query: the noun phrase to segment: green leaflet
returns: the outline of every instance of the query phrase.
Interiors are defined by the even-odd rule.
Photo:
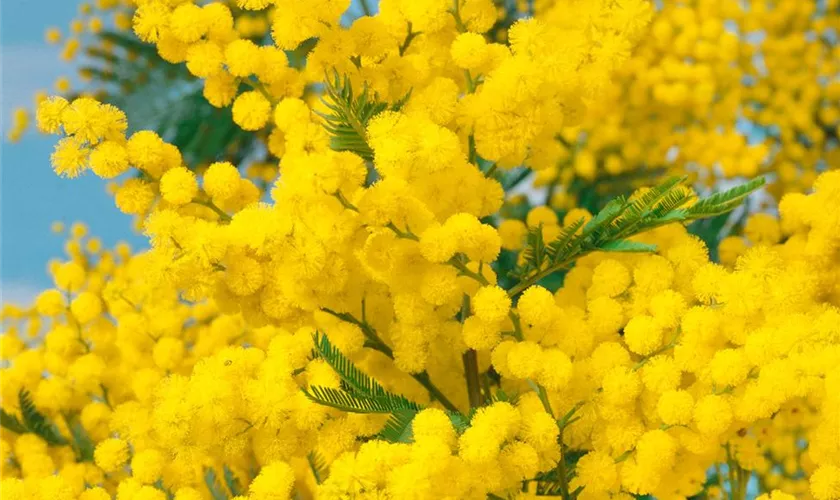
[[[62,446],[70,444],[68,440],[62,436],[51,420],[37,410],[32,400],[29,392],[25,389],[21,389],[18,394],[21,415],[21,419],[0,409],[0,425],[8,430],[19,434],[28,433],[36,434],[49,444],[57,446]]]
[[[615,240],[607,243],[601,247],[601,251],[622,252],[653,252],[657,250],[656,244],[655,245],[628,240]]]
[[[398,410],[392,414],[381,431],[377,436],[377,438],[393,443],[407,443],[412,442],[413,438],[412,425],[413,420],[417,413],[415,410]]]
[[[403,396],[389,392],[376,381],[360,370],[330,342],[326,335],[318,333],[312,336],[315,346],[314,355],[323,359],[336,373],[341,378],[342,388],[338,389],[329,387],[311,386],[303,391],[309,399],[320,404],[349,412],[360,413],[389,413],[394,414],[404,411],[418,412],[421,406]]]
[[[331,148],[337,151],[350,151],[368,161],[373,161],[373,151],[367,141],[367,125],[373,117],[386,110],[399,111],[405,104],[410,96],[410,92],[398,101],[390,105],[385,102],[379,100],[377,95],[365,87],[356,95],[349,78],[334,72],[333,78],[325,77],[325,87],[322,102],[328,108],[329,112],[319,114],[323,120],[324,129],[331,135]]]

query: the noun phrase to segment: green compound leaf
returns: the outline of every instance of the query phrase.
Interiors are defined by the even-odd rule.
[[[228,496],[223,487],[218,480],[215,470],[212,468],[205,468],[204,481],[208,489],[213,500],[228,500]]]
[[[687,219],[691,220],[716,216],[730,211],[740,204],[750,194],[760,188],[765,184],[765,180],[762,176],[749,182],[725,191],[717,193],[709,197],[699,201],[687,210]]]
[[[334,370],[341,380],[341,389],[316,386],[310,386],[308,390],[304,390],[307,397],[317,403],[350,412],[361,413],[395,413],[403,410],[418,411],[423,407],[401,395],[389,392],[379,383],[360,370],[337,348],[331,344],[327,336],[317,332],[313,337],[315,346],[314,354],[324,360]]]
[[[700,200],[692,205],[693,194],[685,185],[686,179],[682,177],[672,177],[631,199],[620,196],[610,201],[582,227],[579,221],[567,228],[553,241],[547,244],[542,240],[541,231],[529,231],[526,247],[522,252],[522,262],[511,274],[520,280],[508,292],[513,297],[528,287],[551,274],[569,267],[578,259],[594,251],[631,252],[650,252],[656,250],[656,246],[628,240],[633,236],[667,224],[676,223],[686,223],[699,219],[717,216],[736,208],[750,194],[764,185],[764,178],[758,178],[734,188]]]
[[[420,406],[402,396],[389,393],[379,397],[369,397],[352,394],[335,388],[316,386],[311,386],[304,390],[305,395],[312,401],[322,405],[353,413],[392,413],[402,410],[411,410],[418,411]]]
[[[367,125],[373,117],[386,110],[400,111],[410,97],[410,91],[400,99],[391,105],[379,100],[378,96],[365,86],[357,96],[349,78],[334,71],[332,78],[325,77],[325,87],[322,102],[330,111],[318,114],[322,117],[324,129],[331,135],[331,148],[337,151],[351,151],[369,162],[373,160],[373,151],[367,141]]]
[[[411,410],[400,410],[391,414],[390,418],[377,436],[377,438],[393,443],[409,443],[413,441],[412,421],[418,412]]]
[[[21,389],[18,394],[21,413],[22,421],[5,413],[2,418],[4,427],[14,432],[22,433],[20,431],[36,434],[50,445],[61,446],[68,445],[69,441],[62,436],[53,422],[37,410],[32,400],[29,392],[25,389]]]

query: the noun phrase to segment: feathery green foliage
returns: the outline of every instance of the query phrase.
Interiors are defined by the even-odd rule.
[[[321,484],[328,474],[328,466],[325,459],[321,455],[314,451],[310,451],[307,456],[307,460],[314,477],[317,484]]]
[[[316,355],[325,360],[341,379],[342,389],[316,386],[312,386],[304,390],[307,397],[320,404],[349,412],[360,413],[394,413],[406,410],[415,412],[420,410],[421,406],[400,395],[389,392],[376,381],[360,370],[337,348],[330,343],[326,335],[316,333],[313,337]]]
[[[21,419],[0,409],[0,425],[10,431],[18,434],[29,433],[36,434],[50,445],[61,446],[68,445],[69,441],[61,435],[57,428],[50,419],[38,411],[34,404],[28,391],[22,388],[18,394],[19,403],[21,414]]]
[[[223,476],[225,484],[230,492],[234,496],[238,496],[242,494],[242,488],[239,479],[235,476],[233,472],[227,465],[223,465]]]
[[[204,481],[210,493],[213,500],[227,500],[228,496],[218,479],[216,472],[213,468],[209,467],[205,469],[204,477]]]
[[[70,443],[79,461],[93,462],[94,456],[95,444],[76,416],[71,417],[66,417],[68,427],[71,434],[72,442]]]
[[[386,110],[399,111],[409,98],[410,92],[398,101],[390,105],[380,100],[376,94],[364,86],[357,96],[347,75],[341,77],[338,72],[334,72],[333,78],[325,77],[325,87],[322,102],[331,111],[327,113],[317,113],[322,117],[324,129],[331,135],[331,147],[337,151],[350,151],[369,161],[373,161],[373,151],[367,141],[367,125],[374,116]]]
[[[655,246],[630,240],[628,238],[655,228],[672,223],[688,223],[695,220],[720,215],[737,207],[746,197],[764,184],[764,178],[758,178],[729,190],[715,194],[689,205],[693,198],[692,192],[685,186],[686,178],[672,177],[632,199],[621,196],[610,201],[584,225],[581,220],[564,229],[555,240],[547,244],[543,240],[541,228],[534,228],[529,232],[522,262],[511,274],[520,281],[508,292],[514,296],[544,277],[568,267],[576,260],[593,251],[634,252],[649,252],[657,250]]]
[[[377,438],[393,443],[406,443],[411,442],[413,437],[412,428],[412,421],[418,412],[411,410],[400,410],[393,412],[383,428],[377,436]]]

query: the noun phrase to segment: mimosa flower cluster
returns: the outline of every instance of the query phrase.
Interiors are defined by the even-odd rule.
[[[840,500],[840,172],[816,174],[781,198],[774,213],[758,213],[748,197],[761,180],[710,195],[682,179],[659,179],[635,189],[669,140],[685,155],[710,154],[676,164],[718,165],[726,176],[758,174],[769,152],[733,131],[718,132],[736,113],[743,41],[720,20],[729,17],[782,38],[813,21],[781,22],[752,2],[757,17],[718,1],[657,8],[645,0],[537,1],[529,13],[485,0],[381,0],[377,12],[347,21],[349,0],[136,1],[130,8],[103,1],[98,8],[129,12],[136,43],[186,71],[210,106],[224,109],[253,150],[236,143],[201,163],[178,134],[134,129],[133,114],[98,95],[42,98],[34,120],[41,132],[60,135],[50,162],[63,178],[91,173],[110,182],[117,209],[133,216],[150,246],[133,252],[125,243],[108,250],[80,224],[69,228],[65,259],[49,264],[54,284],[28,305],[3,307],[0,454],[3,498],[156,500],[239,499],[520,499],[547,496],[586,500],[705,497]],[[719,219],[743,203],[741,228],[710,248],[687,223]],[[599,191],[602,164],[619,182],[617,198],[577,199],[578,193]],[[832,85],[815,84],[809,105],[830,117]],[[516,193],[533,170],[536,184],[551,184],[538,204]],[[738,143],[724,156],[701,150],[706,139]],[[792,155],[794,144],[781,140],[775,159]],[[757,121],[765,125],[789,118],[768,115]]]

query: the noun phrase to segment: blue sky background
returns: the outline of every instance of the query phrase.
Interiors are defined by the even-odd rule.
[[[56,79],[63,75],[73,75],[73,66],[59,59],[60,46],[49,46],[44,40],[44,30],[50,26],[60,27],[64,34],[77,12],[78,2],[71,0],[0,0],[0,82],[0,113],[2,117],[2,143],[0,147],[0,303],[11,303],[29,300],[40,290],[52,284],[46,270],[48,260],[63,255],[64,238],[50,232],[51,223],[58,220],[69,224],[76,221],[88,223],[92,234],[100,236],[107,246],[123,239],[129,241],[136,247],[143,244],[143,239],[131,233],[131,218],[120,213],[105,190],[105,183],[90,173],[76,179],[61,179],[54,174],[48,161],[57,137],[43,136],[32,130],[18,143],[10,144],[5,138],[11,124],[12,111],[19,105],[32,106],[34,93],[38,90],[51,90]]]

